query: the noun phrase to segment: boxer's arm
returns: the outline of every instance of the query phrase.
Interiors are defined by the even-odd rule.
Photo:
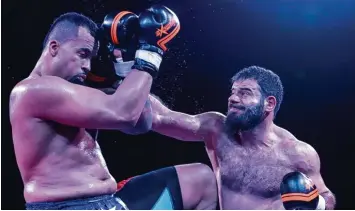
[[[196,115],[191,115],[179,112],[173,111],[168,108],[161,103],[158,99],[150,95],[149,98],[152,104],[153,116],[153,121],[152,130],[159,133],[179,140],[186,141],[205,141],[206,137],[210,136],[213,131],[212,126],[214,123],[215,116],[220,114],[213,112],[209,112]]]
[[[137,135],[149,132],[152,128],[152,111],[151,104],[149,100],[148,99],[141,114],[137,122],[134,126],[130,126],[122,128],[121,131],[124,133],[132,135]]]
[[[298,167],[300,171],[304,173],[313,181],[317,188],[321,196],[324,198],[325,202],[325,208],[328,210],[334,210],[336,202],[335,196],[334,195],[328,188],[325,184],[320,172],[320,165],[321,167],[320,159],[318,155],[318,154],[313,147],[307,144],[304,144],[306,145],[301,148],[303,148],[301,153],[299,154],[303,155],[300,162],[299,163]]]
[[[150,131],[152,127],[152,110],[150,100],[148,99],[140,116],[138,120],[136,125],[123,128],[120,129],[121,132],[132,135],[136,135],[146,133]],[[115,93],[116,89],[112,88],[102,88],[98,90],[100,90],[109,95]]]
[[[113,95],[107,95],[98,90],[69,83],[66,81],[57,77],[47,76],[32,80],[22,87],[18,87],[17,90],[25,89],[22,102],[29,111],[27,111],[31,116],[49,120],[76,127],[92,129],[120,129],[129,126],[134,126],[137,122],[148,96],[151,87],[152,79],[150,75],[144,72],[132,71]]]

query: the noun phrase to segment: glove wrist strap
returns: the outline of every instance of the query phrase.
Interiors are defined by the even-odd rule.
[[[136,53],[135,58],[137,58],[145,61],[152,64],[157,70],[158,70],[162,61],[162,56],[157,53],[151,51],[143,50],[137,50]]]
[[[153,78],[156,78],[160,65],[162,61],[162,57],[157,53],[145,50],[138,50],[137,49],[136,54],[135,62],[132,68],[135,69],[142,71],[148,72]]]

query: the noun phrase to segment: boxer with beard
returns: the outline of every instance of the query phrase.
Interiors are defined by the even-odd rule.
[[[217,112],[210,112],[194,115],[187,114],[170,110],[154,97],[150,96],[153,114],[153,130],[161,134],[183,141],[203,141],[217,179],[219,199],[221,209],[260,209],[335,209],[335,197],[324,183],[320,171],[320,158],[312,146],[298,139],[287,130],[274,124],[274,119],[280,107],[283,97],[283,88],[280,78],[274,72],[258,66],[252,66],[239,71],[232,79],[231,95],[228,100],[228,112],[226,116]]]

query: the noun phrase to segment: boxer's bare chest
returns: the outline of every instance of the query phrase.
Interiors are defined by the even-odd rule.
[[[280,194],[279,189],[281,181],[284,175],[291,171],[292,171],[292,165],[288,158],[287,153],[284,152],[276,147],[261,147],[256,149],[246,148],[241,146],[233,140],[224,135],[225,136],[220,137],[216,145],[216,152],[218,163],[220,170],[220,177],[222,188],[227,188],[233,192],[243,194],[249,194],[264,198],[274,198]]]
[[[48,121],[39,121],[32,124],[32,127],[27,139],[27,143],[32,143],[31,147],[31,151],[44,156],[36,156],[32,159],[41,160],[41,164],[46,165],[42,168],[60,166],[61,169],[66,168],[72,168],[74,165],[77,170],[81,166],[84,168],[89,165],[94,165],[98,166],[102,165],[106,166],[100,147],[93,137],[84,129],[64,125]],[[22,152],[17,156],[26,158],[27,160],[31,158],[26,151]],[[26,168],[31,168],[31,166],[26,166]]]
[[[64,147],[68,149],[66,151],[72,155],[77,157],[77,159],[82,159],[87,160],[94,161],[102,157],[100,148],[98,144],[92,135],[87,131],[85,129],[66,126],[62,125],[56,124],[52,125],[56,135],[53,141],[58,143],[64,144]]]

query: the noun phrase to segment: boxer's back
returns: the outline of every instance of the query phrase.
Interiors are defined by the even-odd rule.
[[[23,97],[25,90],[15,88],[11,95],[10,104],[10,116],[12,128],[13,139],[17,162],[19,167],[24,184],[24,195],[27,202],[50,201],[64,200],[70,198],[74,198],[111,193],[115,193],[116,183],[108,171],[99,147],[93,138],[83,129],[66,126],[50,121],[33,117],[30,112],[33,107],[27,106],[31,103],[25,102],[28,98]]]

